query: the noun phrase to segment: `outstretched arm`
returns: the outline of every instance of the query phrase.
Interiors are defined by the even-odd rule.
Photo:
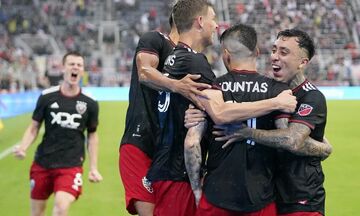
[[[99,172],[97,167],[98,157],[98,141],[99,143],[97,132],[90,132],[92,133],[88,133],[88,145],[89,161],[90,169],[88,177],[89,181],[92,182],[96,183],[101,181],[103,178]]]
[[[197,125],[189,128],[184,142],[184,152],[185,164],[186,168],[193,192],[195,196],[197,206],[201,197],[202,192],[201,185],[200,172],[202,160],[201,153],[201,140],[207,127],[207,122],[203,121]]]
[[[169,78],[157,70],[157,67],[159,63],[159,59],[157,55],[143,52],[139,52],[136,57],[136,62],[138,70],[139,80],[141,83],[151,88],[156,90],[169,91],[178,93],[182,95],[193,102],[197,106],[202,109],[204,109],[200,102],[197,96],[205,97],[205,96],[200,89],[204,89],[212,87],[207,84],[202,83],[198,83],[194,81],[200,78],[200,75],[193,75],[189,74],[183,78],[179,80]]]
[[[296,107],[296,98],[291,94],[291,90],[287,90],[282,92],[276,97],[269,99],[253,102],[231,103],[224,103],[222,92],[219,90],[211,89],[207,89],[203,91],[207,96],[207,98],[200,98],[201,102],[205,108],[206,111],[215,123],[219,125],[223,124],[234,123],[261,116],[269,113],[276,110],[280,110],[288,112],[293,112]]]
[[[37,121],[33,120],[32,120],[31,124],[28,127],[25,132],[21,141],[21,144],[16,146],[15,147],[13,151],[14,156],[19,159],[24,159],[26,156],[26,152],[29,147],[35,140],[39,132],[41,125],[41,123]]]

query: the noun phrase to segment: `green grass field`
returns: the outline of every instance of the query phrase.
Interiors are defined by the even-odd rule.
[[[359,199],[360,185],[360,173],[358,172],[360,164],[360,132],[357,124],[360,119],[360,101],[328,101],[328,119],[326,133],[334,148],[333,154],[323,164],[326,177],[325,185],[327,192],[326,210],[327,216],[356,216],[360,211]],[[124,194],[118,171],[118,151],[119,141],[123,132],[127,102],[100,102],[100,125],[98,130],[100,139],[99,169],[104,178],[104,182],[97,184],[91,184],[84,180],[83,194],[70,210],[70,216],[93,216],[104,215],[109,216],[118,215],[123,216],[128,215],[125,209]],[[38,141],[31,146],[24,161],[18,161],[10,155],[0,160],[0,216],[20,216],[29,215],[30,210],[29,199],[29,185],[28,174],[36,146],[39,141],[40,135]],[[5,127],[0,133],[0,153],[19,141],[30,120],[31,115],[27,114],[17,117],[4,120]],[[52,200],[49,201],[47,215],[51,215]],[[88,165],[84,163],[85,170],[86,178]]]

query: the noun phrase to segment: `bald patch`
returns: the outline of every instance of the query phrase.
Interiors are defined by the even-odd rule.
[[[254,54],[253,52],[249,50],[249,48],[244,45],[237,40],[230,38],[223,41],[223,48],[227,49],[232,55],[234,55],[239,58],[244,58],[252,56]]]

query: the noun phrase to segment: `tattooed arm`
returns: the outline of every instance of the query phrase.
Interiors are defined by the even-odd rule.
[[[314,156],[321,157],[323,161],[324,160],[332,153],[332,147],[328,140],[324,137],[323,142],[318,142],[320,141],[315,140],[308,136],[302,144],[291,147],[288,150],[295,154],[299,155],[308,156]],[[286,118],[282,118],[275,121],[275,124],[278,129],[283,129],[288,127],[288,119]],[[285,149],[287,148],[285,147],[279,147]]]
[[[185,164],[186,168],[193,192],[195,196],[197,206],[201,197],[202,191],[201,187],[200,172],[202,159],[201,156],[201,147],[200,143],[205,131],[207,127],[207,121],[203,121],[196,125],[197,126],[190,127],[187,133],[184,143],[184,152]]]
[[[302,124],[296,123],[290,123],[288,126],[288,120],[284,118],[276,120],[276,125],[279,130],[263,130],[248,128],[246,127],[241,129],[234,132],[227,129],[224,129],[229,131],[227,132],[216,132],[217,135],[225,135],[225,136],[216,138],[216,140],[229,140],[225,143],[224,147],[237,140],[250,139],[260,144],[275,148],[283,149],[291,152],[297,155],[310,156],[317,156],[325,159],[331,154],[332,150],[330,143],[325,138],[323,142],[317,141],[309,137],[310,132],[311,132],[310,128]]]

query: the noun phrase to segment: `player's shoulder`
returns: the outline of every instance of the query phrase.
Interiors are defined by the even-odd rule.
[[[225,81],[230,79],[231,75],[231,74],[227,72],[227,73],[221,75],[217,77],[216,76],[215,82],[220,82]]]
[[[324,97],[323,93],[320,91],[316,85],[307,80],[306,80],[297,88],[301,88],[301,91],[305,92],[308,95],[316,95]]]
[[[327,100],[326,99],[324,95],[314,84],[307,80],[302,84],[302,85],[298,87],[297,91],[302,91],[303,97],[304,100],[311,101],[319,103],[323,103]]]
[[[267,80],[272,83],[273,87],[275,87],[279,89],[290,89],[289,85],[287,83],[281,82],[269,77],[265,76],[264,76],[266,80]]]
[[[97,102],[97,100],[88,92],[82,90],[81,93],[82,97],[90,102],[98,103]]]
[[[52,93],[56,93],[60,92],[60,85],[56,86],[54,86],[43,90],[41,94],[41,95],[46,96],[44,95],[48,95]]]
[[[151,31],[144,33],[140,38],[140,40],[145,41],[160,41],[165,40],[169,37],[164,34],[160,32],[156,31]]]

